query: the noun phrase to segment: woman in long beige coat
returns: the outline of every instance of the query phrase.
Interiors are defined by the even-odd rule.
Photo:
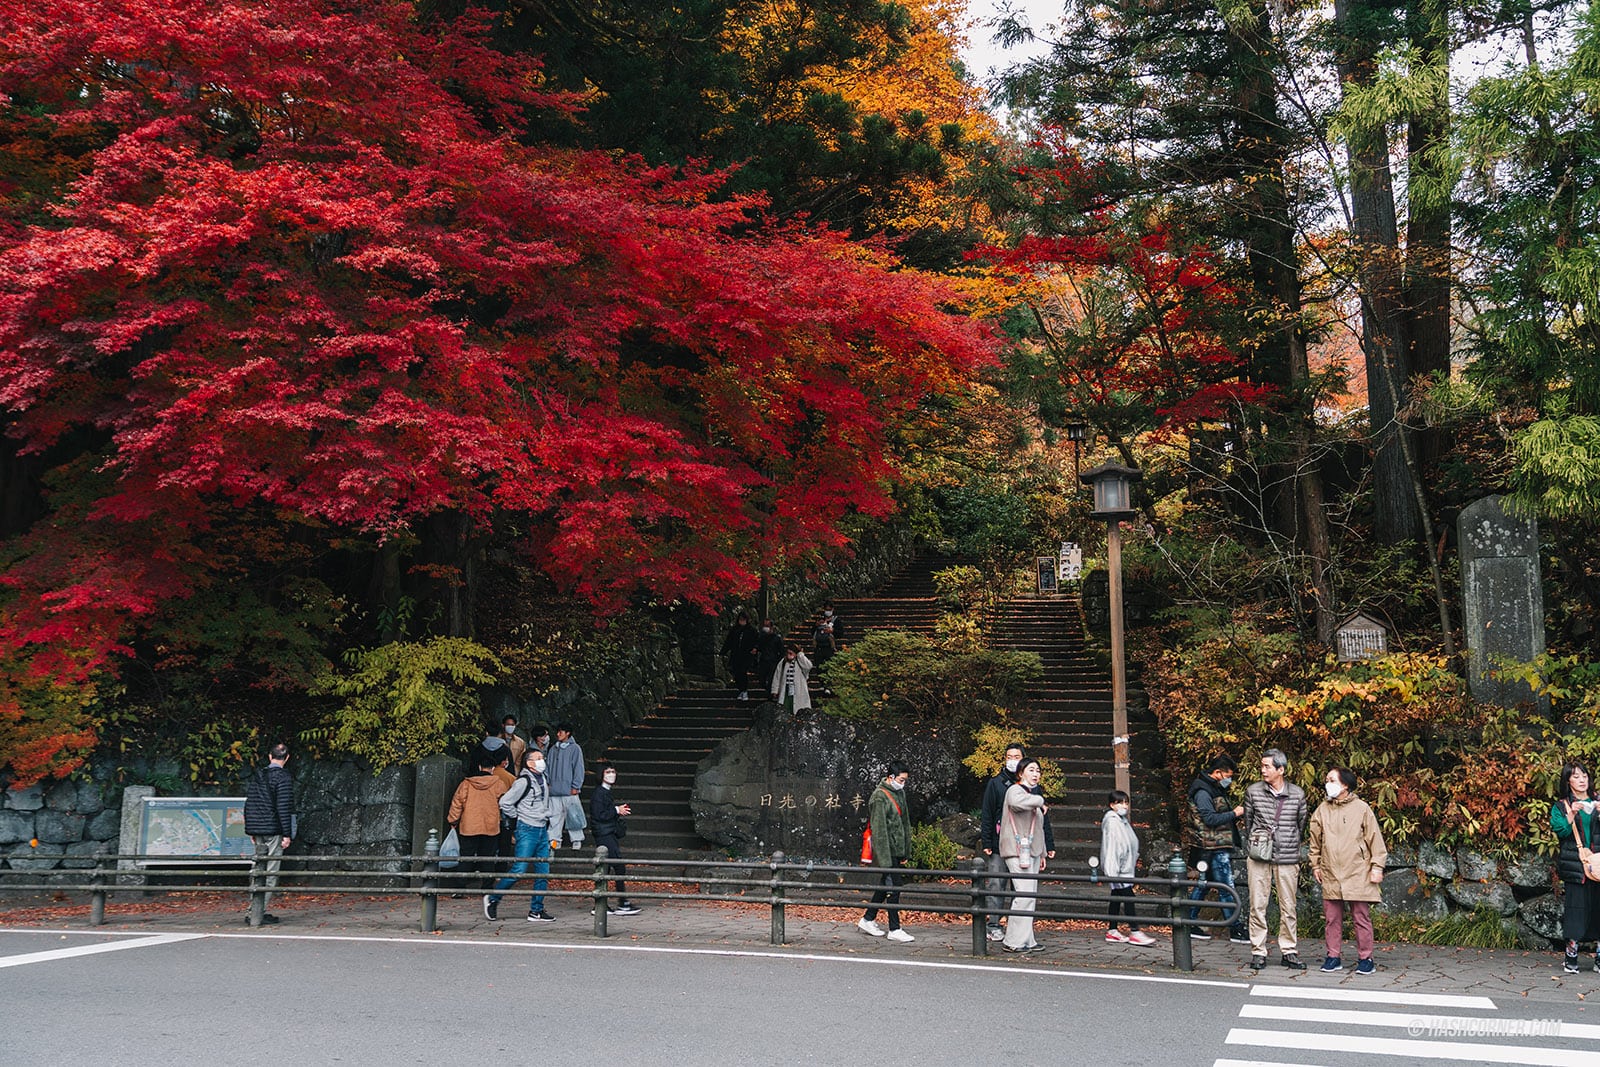
[[[1374,937],[1369,905],[1381,899],[1381,886],[1388,852],[1374,812],[1354,791],[1359,779],[1351,769],[1338,767],[1327,772],[1325,784],[1328,799],[1314,810],[1309,823],[1309,858],[1312,874],[1322,888],[1325,923],[1326,958],[1321,969],[1326,972],[1341,971],[1342,931],[1345,905],[1349,905],[1359,956],[1357,974],[1374,973]]]

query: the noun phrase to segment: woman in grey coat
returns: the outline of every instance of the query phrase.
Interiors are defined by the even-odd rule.
[[[1140,929],[1135,920],[1134,885],[1131,880],[1135,877],[1139,851],[1138,839],[1129,819],[1130,801],[1128,794],[1121,790],[1113,790],[1108,796],[1108,809],[1102,819],[1101,870],[1111,887],[1106,940],[1113,943],[1129,943],[1140,946],[1155,944],[1154,939]],[[1129,933],[1124,935],[1118,927],[1119,910],[1128,920]]]

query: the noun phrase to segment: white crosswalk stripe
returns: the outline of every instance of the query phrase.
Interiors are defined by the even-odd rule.
[[[1241,1024],[1228,1030],[1224,1043],[1243,1055],[1215,1059],[1213,1067],[1341,1067],[1346,1064],[1403,1064],[1451,1063],[1529,1067],[1571,1067],[1579,1064],[1600,1067],[1600,1024],[1568,1022],[1556,1017],[1535,1019],[1507,1016],[1489,997],[1336,987],[1255,985],[1238,1013]]]

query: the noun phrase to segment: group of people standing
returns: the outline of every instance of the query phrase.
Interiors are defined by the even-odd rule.
[[[518,735],[515,716],[506,716],[498,731],[477,744],[469,759],[469,769],[452,798],[446,820],[460,840],[463,871],[482,875],[484,918],[499,921],[498,907],[504,893],[531,869],[536,876],[526,921],[549,924],[556,919],[545,906],[550,857],[568,837],[574,850],[582,847],[588,829],[596,846],[604,846],[611,858],[619,858],[630,805],[617,803],[611,791],[617,780],[617,768],[603,763],[586,812],[580,796],[586,771],[582,752],[569,723],[557,725],[553,742],[542,724],[531,731],[531,745]],[[622,864],[608,865],[617,899],[607,912],[625,916],[639,911],[627,898]],[[514,860],[502,877],[492,877],[502,857]]]
[[[741,611],[726,636],[721,649],[740,701],[749,701],[752,678],[764,684],[771,699],[791,711],[811,708],[810,677],[813,670],[821,668],[840,648],[843,635],[843,624],[836,614],[831,601],[825,601],[811,635],[809,657],[800,641],[787,639],[770,618],[764,619],[759,629],[752,625],[749,613]]]

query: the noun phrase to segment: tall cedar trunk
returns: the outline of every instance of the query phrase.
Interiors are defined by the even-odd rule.
[[[446,637],[472,637],[475,631],[474,614],[479,568],[478,559],[483,547],[482,541],[474,536],[470,518],[464,513],[453,511],[434,514],[423,522],[421,556],[429,566],[426,595],[438,609],[437,630]]]
[[[1239,77],[1240,143],[1250,158],[1247,209],[1253,221],[1247,235],[1252,286],[1271,326],[1261,343],[1258,364],[1264,379],[1286,384],[1299,401],[1292,434],[1294,505],[1286,509],[1292,535],[1308,556],[1318,641],[1331,643],[1336,622],[1329,568],[1331,546],[1322,475],[1312,451],[1310,376],[1302,324],[1302,288],[1286,176],[1287,151],[1270,64],[1274,56],[1269,15],[1264,5],[1258,5],[1248,28],[1236,24],[1228,40]]]
[[[1403,404],[1408,376],[1403,282],[1387,129],[1380,124],[1351,130],[1348,139],[1352,241],[1357,263],[1363,325],[1362,338],[1368,381],[1368,402],[1373,448],[1374,533],[1380,544],[1421,540],[1422,532],[1405,455],[1404,429],[1396,417]],[[1335,0],[1338,72],[1343,86],[1370,87],[1376,74],[1379,45],[1367,0]]]
[[[1448,374],[1450,365],[1452,263],[1450,257],[1452,235],[1449,190],[1453,186],[1448,149],[1450,121],[1448,94],[1441,85],[1440,92],[1408,117],[1408,209],[1405,292],[1408,315],[1409,365],[1413,375]],[[1442,73],[1449,70],[1448,12],[1443,0],[1409,0],[1407,18],[1412,47],[1427,67]],[[1424,465],[1432,465],[1446,445],[1440,430],[1418,432],[1418,455]]]

